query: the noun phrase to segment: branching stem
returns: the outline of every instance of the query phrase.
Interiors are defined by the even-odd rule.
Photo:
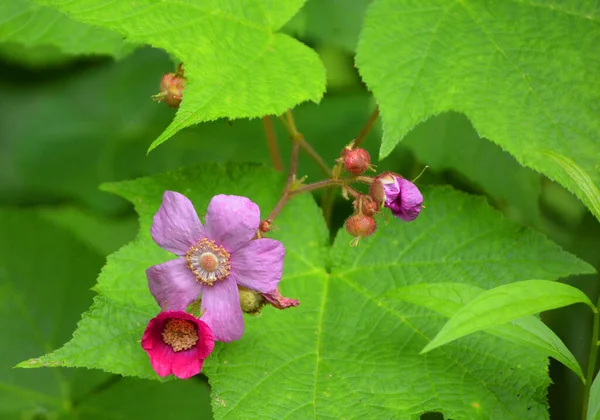
[[[275,219],[285,204],[293,197],[302,193],[313,191],[318,189],[341,185],[343,185],[343,180],[325,179],[317,182],[301,186],[297,188],[293,188],[293,181],[287,185],[283,195],[282,196],[279,201],[271,212],[266,220],[270,223]]]

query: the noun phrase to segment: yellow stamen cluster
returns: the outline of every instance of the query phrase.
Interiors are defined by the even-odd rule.
[[[199,241],[188,250],[186,254],[187,265],[193,273],[198,281],[208,286],[212,286],[216,281],[223,280],[229,276],[231,267],[230,262],[230,255],[222,246],[218,246],[214,241],[204,238]]]
[[[174,352],[177,352],[189,349],[195,346],[195,345],[198,340],[198,335],[196,329],[196,325],[192,322],[187,320],[171,318],[167,320],[163,329],[162,336],[165,343],[171,346]]]

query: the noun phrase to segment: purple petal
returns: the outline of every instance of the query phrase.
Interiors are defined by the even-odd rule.
[[[258,291],[262,293],[266,293],[276,288],[282,276],[285,248],[279,241],[268,238],[261,238],[263,239],[252,240],[244,247],[235,252],[231,257],[232,272],[235,273],[235,278],[238,284],[246,288]]]
[[[182,194],[171,191],[164,191],[162,204],[153,219],[153,223],[151,229],[151,235],[155,242],[162,248],[177,255],[181,256],[185,255],[189,248],[204,236],[204,229],[190,200]]]
[[[228,342],[239,339],[243,335],[244,329],[243,316],[240,304],[238,288],[235,280],[231,276],[225,280],[216,282],[213,286],[208,287],[204,287],[201,310],[205,312],[201,319],[209,325],[213,331],[215,340]]]
[[[229,195],[218,195],[213,197],[208,207],[205,222],[206,236],[210,239],[214,240],[217,244],[225,247],[227,251],[231,253],[244,246],[253,238],[260,222],[260,211],[257,205],[249,199],[245,197]]]
[[[423,196],[417,187],[412,183],[405,179],[400,180],[401,196],[400,208],[398,212],[391,209],[394,215],[406,221],[411,221],[417,218],[422,208]]]
[[[148,280],[149,289],[160,307],[167,310],[176,310],[185,311],[188,305],[193,301],[197,299],[202,291],[202,285],[196,279],[187,265],[185,258],[178,258],[146,269],[146,273]]]

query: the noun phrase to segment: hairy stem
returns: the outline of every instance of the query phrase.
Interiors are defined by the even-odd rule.
[[[331,177],[331,172],[324,160],[309,143],[305,140],[303,135],[298,131],[291,111],[287,110],[285,114],[279,117],[288,132],[293,142],[299,142],[302,149],[311,157],[324,173],[326,176]]]
[[[274,169],[278,171],[283,171],[283,164],[280,152],[278,147],[277,140],[272,120],[270,116],[263,117],[263,122],[267,144],[270,156],[273,163]]]
[[[594,379],[594,375],[596,366],[598,351],[598,342],[600,323],[600,298],[599,296],[593,316],[593,328],[589,351],[586,377],[586,381],[583,394],[583,398],[582,415],[581,419],[585,420],[587,416],[590,394],[592,383]]]
[[[331,177],[332,173],[328,166],[324,160],[306,140],[302,136],[300,140],[300,145],[305,152],[311,157],[324,173],[326,176]]]
[[[330,187],[344,184],[341,180],[326,179],[324,180],[302,186],[297,188],[292,189],[290,184],[287,185],[283,195],[282,196],[279,201],[271,212],[266,220],[270,223],[275,219],[285,204],[293,197],[302,193],[313,191],[318,189]]]
[[[379,116],[379,108],[377,107],[373,112],[360,132],[356,138],[354,142],[354,147],[360,147],[360,146],[370,131],[373,125]]]

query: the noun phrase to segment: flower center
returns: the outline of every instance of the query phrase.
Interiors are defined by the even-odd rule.
[[[195,345],[198,340],[198,335],[196,329],[196,325],[192,322],[187,320],[171,318],[167,320],[163,329],[162,336],[165,343],[171,346],[174,352],[177,352],[189,349],[195,346]]]
[[[186,254],[187,265],[194,274],[197,280],[208,286],[212,286],[216,281],[226,279],[230,273],[230,255],[223,247],[219,246],[213,241],[204,238],[191,247]]]

